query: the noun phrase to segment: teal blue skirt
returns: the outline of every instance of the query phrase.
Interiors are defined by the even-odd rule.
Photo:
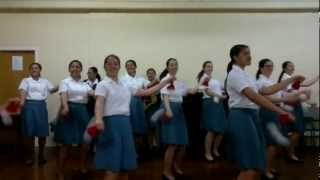
[[[137,168],[137,157],[133,137],[130,121],[128,116],[120,115],[112,116],[104,117],[104,122],[105,128],[98,138],[96,148],[96,152],[94,162],[96,169],[100,170],[104,170],[114,172],[119,172],[133,170]]]
[[[258,110],[250,109],[235,108],[230,110],[230,113],[228,119],[228,128],[227,126],[225,137],[227,149],[227,155],[230,160],[234,163],[236,167],[243,171],[244,170],[257,170],[264,171],[266,167],[266,148],[264,136],[261,123],[258,117]]]
[[[215,103],[212,98],[204,98],[202,104],[202,114],[203,126],[207,131],[212,132],[223,134],[224,133],[226,124],[226,120],[224,108],[222,103]]]
[[[170,145],[187,145],[188,143],[188,135],[185,117],[184,114],[181,103],[171,102],[170,103],[171,108],[173,115],[173,117],[169,120],[161,123],[161,141],[163,144]],[[161,108],[164,108],[163,104]]]
[[[69,102],[68,104],[69,106],[69,114],[67,117],[63,118],[62,117],[58,119],[56,124],[54,128],[54,139],[56,143],[63,144],[71,145],[74,144],[83,144],[83,136],[90,119],[87,108],[86,104]]]
[[[139,135],[143,135],[147,134],[147,124],[145,116],[144,108],[144,104],[141,98],[139,97],[133,96],[131,97],[130,108],[130,119],[132,127],[133,133]]]
[[[294,123],[287,125],[283,126],[283,130],[286,135],[291,132],[297,132],[302,135],[304,135],[305,127],[304,113],[303,110],[301,103],[300,103],[295,106],[294,107],[293,115],[294,115],[296,119],[295,119]]]
[[[22,116],[22,131],[23,135],[30,137],[45,137],[49,135],[48,113],[47,109],[47,105],[45,101],[43,100],[26,100],[21,112]]]
[[[271,132],[267,129],[267,125],[270,123],[272,123],[275,124],[280,130],[281,128],[281,126],[278,119],[278,114],[274,112],[267,110],[263,108],[260,108],[259,112],[259,116],[262,122],[262,125],[265,138],[267,146],[268,145],[278,145],[278,144],[274,139],[270,133]]]

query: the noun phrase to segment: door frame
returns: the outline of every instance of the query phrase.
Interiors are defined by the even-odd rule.
[[[10,51],[8,52],[13,51],[33,51],[34,53],[34,58],[35,56],[34,62],[39,62],[39,51],[40,51],[38,47],[26,47],[22,46],[24,47],[14,46],[0,46],[0,51]]]

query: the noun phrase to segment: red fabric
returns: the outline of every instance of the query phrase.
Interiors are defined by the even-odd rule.
[[[163,115],[160,117],[161,121],[166,122],[170,121],[170,119],[164,112]]]
[[[211,78],[207,78],[203,81],[202,85],[208,87],[210,79]]]
[[[300,81],[296,81],[292,84],[292,88],[296,90],[298,90],[300,88],[301,84],[301,82]]]
[[[93,138],[95,138],[99,135],[100,131],[98,130],[96,126],[92,126],[87,129],[87,133]]]
[[[9,102],[6,107],[7,108],[5,108],[8,113],[10,114],[14,114],[19,113],[21,109],[19,101],[9,101]]]
[[[279,120],[282,125],[287,125],[291,123],[292,123],[292,119],[290,118],[288,114],[283,114],[279,115]]]
[[[167,88],[169,90],[175,90],[174,82],[172,80]]]

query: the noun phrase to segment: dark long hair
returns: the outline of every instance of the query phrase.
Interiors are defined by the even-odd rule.
[[[202,70],[198,73],[197,77],[197,81],[200,82],[200,80],[204,73],[204,68],[205,68],[207,64],[211,63],[212,65],[212,62],[210,61],[205,61],[202,66]]]
[[[73,63],[77,63],[80,67],[82,71],[82,69],[83,67],[81,61],[77,60],[73,60],[69,63],[68,68],[70,69]]]
[[[104,62],[104,66],[105,66],[109,59],[112,58],[116,59],[119,64],[120,65],[121,65],[120,62],[121,64],[120,59],[117,55],[113,54],[111,54],[109,55],[106,57],[105,56]]]
[[[227,78],[229,73],[232,69],[232,67],[235,63],[235,59],[234,57],[239,55],[242,50],[248,48],[249,48],[249,46],[244,44],[236,44],[238,45],[234,45],[230,50],[229,55],[230,57],[230,61],[227,66],[227,76],[225,80],[224,85],[225,89],[227,89]]]
[[[290,63],[293,63],[290,61],[286,61],[282,63],[282,70],[280,74],[278,79],[278,83],[281,82],[283,76],[287,67]]]
[[[101,80],[101,77],[99,73],[98,74],[98,69],[95,67],[93,66],[88,69],[92,70],[96,75],[97,80],[98,78],[98,82],[102,81]]]
[[[262,73],[261,70],[265,65],[266,63],[271,62],[272,62],[270,59],[266,58],[265,59],[261,59],[259,62],[258,67],[258,69],[256,73],[256,79],[258,80],[261,73]]]
[[[172,61],[176,61],[177,63],[177,59],[173,58],[169,58],[166,62],[166,67],[161,73],[159,77],[160,80],[164,78],[168,73],[168,72],[167,68],[170,62]]]
[[[135,61],[131,59],[130,59],[125,62],[125,66],[127,66],[128,63],[132,63],[136,68],[137,66],[137,65],[136,61]]]
[[[29,69],[33,68],[31,67],[35,65],[38,66],[39,69],[42,70],[42,65],[40,63],[34,62],[29,65]]]

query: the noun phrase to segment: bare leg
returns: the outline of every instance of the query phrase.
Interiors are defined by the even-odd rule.
[[[176,172],[177,173],[181,175],[183,174],[183,170],[182,172],[181,167],[184,157],[185,153],[185,146],[179,146],[176,153],[177,154],[175,160],[174,165],[174,169]]]
[[[215,156],[220,157],[219,148],[223,138],[223,135],[221,134],[217,134],[219,135],[216,135],[214,142],[214,146],[213,151]]]
[[[69,146],[68,148],[66,145],[61,145],[63,146],[59,147],[58,157],[57,161],[58,179],[60,180],[64,180],[64,176],[65,172],[64,170],[65,166],[64,167],[66,159]]]
[[[165,151],[164,164],[164,170],[163,174],[171,180],[174,180],[174,175],[172,171],[172,170],[174,159],[176,149],[177,149],[175,145],[169,145],[167,148],[166,153]]]
[[[120,174],[116,173],[110,171],[108,171],[105,173],[104,180],[117,180],[119,176],[119,175]]]
[[[276,146],[270,145],[267,149],[267,165],[266,169],[265,174],[268,178],[272,178],[275,176],[272,174],[272,170],[274,169],[274,158],[277,150]]]
[[[290,134],[289,140],[290,138],[290,144],[288,148],[288,154],[289,158],[293,159],[294,160],[299,160],[295,153],[295,149],[298,145],[300,137],[299,133],[295,132],[293,132],[291,136]]]
[[[25,160],[25,164],[27,165],[31,165],[33,164],[34,154],[34,139],[36,138],[32,137],[24,137],[23,141],[23,145],[25,150],[24,158]]]
[[[80,151],[81,155],[81,171],[82,173],[86,173],[87,172],[87,168],[88,156],[89,146],[87,145],[81,145],[81,151],[80,149],[81,153]]]
[[[259,172],[252,170],[248,170],[240,172],[239,177],[238,175],[237,180],[258,180],[259,178]]]
[[[212,132],[208,132],[205,139],[205,158],[210,161],[214,160],[214,159],[211,152],[212,152],[212,146],[214,138],[214,134]]]
[[[39,137],[38,140],[39,147],[39,151],[38,158],[39,164],[45,164],[46,162],[46,161],[44,157],[44,150],[46,143],[46,137]]]
[[[122,173],[120,176],[122,177],[119,179],[124,180],[129,180],[129,178],[128,173]]]

